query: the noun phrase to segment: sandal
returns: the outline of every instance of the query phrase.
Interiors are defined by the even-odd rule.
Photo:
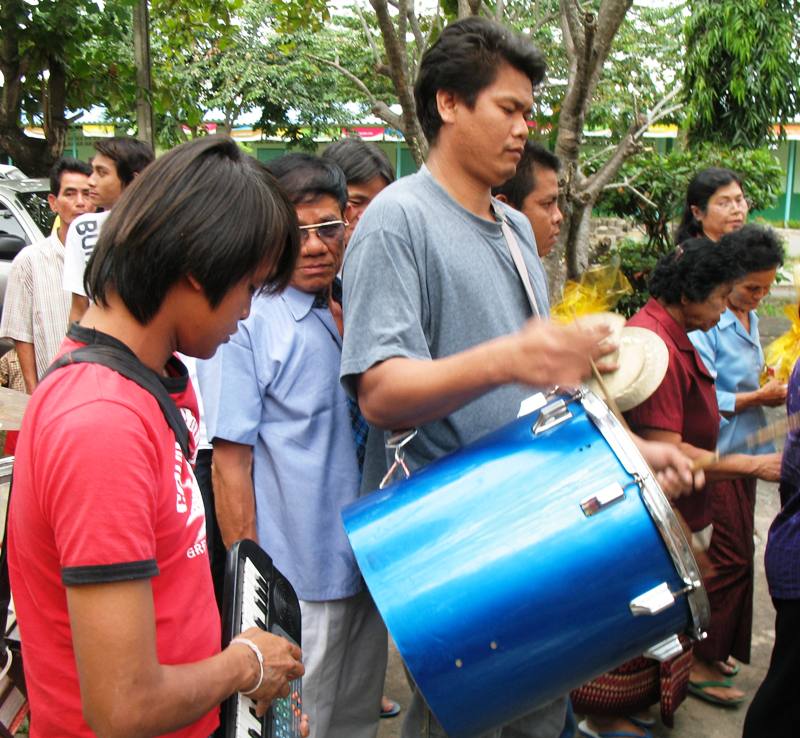
[[[387,702],[392,703],[387,709],[381,708],[380,714],[380,718],[392,718],[398,715],[401,711],[401,705],[397,702],[386,697]]]
[[[728,678],[723,680],[713,680],[696,682],[694,681],[689,681],[688,688],[689,693],[698,698],[709,703],[719,706],[731,708],[737,707],[747,700],[745,696],[728,699],[718,697],[705,691],[708,688],[728,688],[733,687],[732,679]]]
[[[729,656],[727,659],[714,662],[714,666],[726,677],[731,678],[739,674],[740,670],[740,666]]]
[[[588,726],[587,720],[582,720],[578,726],[578,734],[584,738],[653,738],[651,731],[644,727],[645,733],[643,734],[626,731],[596,731]]]

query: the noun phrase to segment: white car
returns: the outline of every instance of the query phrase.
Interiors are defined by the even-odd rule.
[[[11,165],[4,165],[0,164],[0,180],[23,180],[28,179],[27,175],[15,166]]]
[[[0,310],[1,310],[8,276],[12,260],[23,247],[44,238],[51,230],[55,216],[48,206],[49,183],[48,179],[0,179]]]

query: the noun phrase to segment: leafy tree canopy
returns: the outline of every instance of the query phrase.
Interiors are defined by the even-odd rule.
[[[800,5],[796,0],[737,0],[733,3],[714,0],[690,0],[685,33],[686,60],[684,87],[688,104],[688,130],[690,143],[706,141],[743,147],[759,147],[772,138],[772,125],[792,120],[800,110],[800,22],[798,16]]]

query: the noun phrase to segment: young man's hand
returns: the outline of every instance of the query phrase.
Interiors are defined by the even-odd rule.
[[[257,646],[263,658],[263,677],[257,691],[250,695],[257,704],[256,711],[259,716],[264,714],[273,700],[279,697],[286,697],[289,693],[291,681],[302,676],[305,670],[301,661],[302,655],[300,648],[282,637],[266,632],[259,628],[254,627],[242,632],[241,637],[249,640]],[[255,654],[247,645],[240,643],[232,643],[229,648],[238,647],[247,657],[251,668],[239,688],[239,692],[248,691],[254,687],[261,673]]]

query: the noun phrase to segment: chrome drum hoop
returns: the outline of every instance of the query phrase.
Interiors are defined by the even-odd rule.
[[[662,538],[678,573],[688,589],[687,598],[692,617],[692,626],[688,635],[699,641],[705,638],[710,618],[710,606],[698,566],[686,537],[668,501],[649,466],[633,442],[628,433],[602,400],[588,389],[583,387],[580,401],[586,413],[609,444],[626,471],[639,481],[642,499]]]

